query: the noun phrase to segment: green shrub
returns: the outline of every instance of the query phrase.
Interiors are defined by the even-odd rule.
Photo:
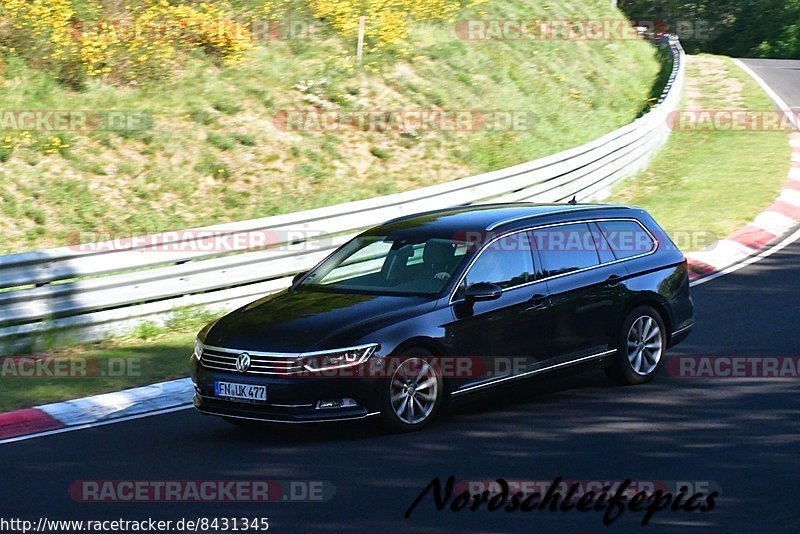
[[[380,159],[385,160],[389,159],[391,154],[387,151],[378,147],[371,147],[370,149],[370,153],[374,156]]]
[[[256,146],[257,142],[255,136],[249,134],[241,133],[235,133],[231,136],[242,145],[245,146]]]
[[[195,123],[206,126],[213,124],[216,120],[214,116],[208,111],[203,109],[194,108],[189,111],[189,116]]]
[[[223,135],[217,134],[212,132],[207,134],[207,141],[214,146],[221,150],[226,151],[232,150],[236,147],[234,140],[230,137]]]
[[[234,115],[242,111],[241,106],[226,99],[227,100],[219,100],[213,103],[214,109],[218,111],[227,115]]]
[[[214,178],[225,179],[231,176],[231,170],[213,154],[209,152],[202,153],[202,155],[200,160],[194,169],[202,176],[210,176]]]

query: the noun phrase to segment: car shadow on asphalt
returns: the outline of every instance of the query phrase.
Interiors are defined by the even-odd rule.
[[[447,408],[439,418],[423,430],[407,435],[411,436],[430,432],[435,433],[452,422],[463,418],[484,417],[488,419],[512,409],[535,409],[536,404],[557,394],[586,388],[603,389],[616,387],[599,369],[591,368],[578,372],[558,371],[545,376],[528,378],[487,392],[473,395]],[[389,436],[376,418],[372,420],[290,425],[264,423],[241,426],[229,426],[226,439],[245,441],[270,442],[277,444],[295,444],[321,442],[369,440]]]

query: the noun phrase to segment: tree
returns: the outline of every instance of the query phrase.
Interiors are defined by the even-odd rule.
[[[680,35],[686,49],[691,52],[709,52],[737,56],[789,58],[800,58],[800,0],[704,0],[694,1],[672,0],[620,0],[619,6],[630,19],[651,19],[664,20],[669,28]]]

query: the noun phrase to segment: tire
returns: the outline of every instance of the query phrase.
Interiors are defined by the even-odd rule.
[[[626,385],[638,385],[650,381],[657,372],[664,359],[667,345],[667,334],[662,317],[656,310],[649,306],[644,305],[638,307],[631,311],[623,322],[618,337],[617,346],[618,350],[606,372],[615,382]]]
[[[428,363],[433,355],[430,351],[424,349],[406,350],[398,359],[391,374],[382,389],[381,410],[381,420],[385,429],[393,433],[400,433],[418,431],[430,424],[441,412],[445,396],[444,381],[438,369]]]

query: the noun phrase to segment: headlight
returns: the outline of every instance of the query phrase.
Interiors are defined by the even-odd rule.
[[[194,354],[198,361],[200,360],[204,349],[204,347],[203,343],[199,341],[196,337],[195,341]]]
[[[302,363],[305,369],[313,372],[344,368],[358,365],[366,362],[379,346],[376,344],[362,346],[343,349],[310,353],[302,357]]]

